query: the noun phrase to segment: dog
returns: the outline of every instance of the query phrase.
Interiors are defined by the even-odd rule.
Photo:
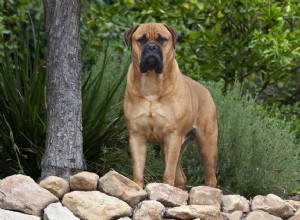
[[[129,29],[124,34],[124,39],[131,52],[131,63],[128,70],[127,81],[124,98],[124,108],[125,122],[129,135],[129,142],[130,152],[133,163],[133,181],[137,183],[140,187],[144,187],[144,180],[143,176],[145,165],[147,149],[147,143],[160,145],[161,153],[165,166],[163,178],[163,183],[183,189],[185,188],[187,180],[181,165],[181,158],[187,144],[191,139],[195,139],[201,156],[203,161],[205,180],[204,184],[211,187],[217,187],[216,169],[217,163],[217,146],[218,130],[216,108],[210,93],[204,86],[181,73],[175,58],[175,46],[178,36],[175,29],[167,25],[159,23],[148,23],[141,24]]]

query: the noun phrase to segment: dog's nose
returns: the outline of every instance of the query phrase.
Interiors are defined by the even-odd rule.
[[[154,43],[149,43],[146,47],[147,51],[150,52],[155,52],[157,50],[158,46]]]

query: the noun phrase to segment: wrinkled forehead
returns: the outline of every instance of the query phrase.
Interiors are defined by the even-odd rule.
[[[152,40],[157,38],[159,36],[167,38],[167,39],[171,37],[172,36],[168,29],[162,24],[154,23],[149,23],[145,24],[141,24],[138,28],[133,35],[133,38],[137,39],[143,36],[144,35],[146,35],[147,38]]]

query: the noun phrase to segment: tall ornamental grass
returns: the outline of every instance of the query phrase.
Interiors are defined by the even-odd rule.
[[[25,174],[37,179],[40,175],[40,166],[42,155],[44,150],[46,133],[46,74],[44,60],[40,57],[39,48],[39,36],[37,36],[34,49],[29,47],[29,38],[24,38],[22,42],[15,46],[15,49],[8,54],[0,55],[0,178],[17,173]],[[109,169],[110,163],[107,158],[106,150],[116,145],[124,139],[121,134],[124,130],[124,126],[120,119],[122,115],[121,94],[124,83],[128,61],[108,51],[108,45],[105,50],[101,52],[96,60],[98,61],[91,70],[84,73],[82,79],[83,113],[83,143],[85,157],[87,161],[88,168],[101,174],[105,170]]]
[[[0,55],[0,178],[17,173],[26,174],[36,178],[40,175],[40,163],[45,143],[46,103],[45,90],[46,76],[45,69],[39,55],[39,45],[36,40],[33,49],[29,47],[29,33],[27,32],[22,42],[17,43],[9,54],[5,51],[4,55]],[[30,50],[34,51],[33,55]]]
[[[84,153],[89,169],[101,175],[108,171],[115,163],[119,162],[118,150],[116,148],[123,146],[127,139],[124,135],[125,127],[123,121],[123,94],[125,87],[126,76],[129,63],[129,59],[120,56],[109,51],[107,47],[91,70],[86,73],[83,78],[82,88],[83,96],[83,129]]]

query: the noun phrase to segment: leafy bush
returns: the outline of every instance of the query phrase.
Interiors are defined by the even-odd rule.
[[[16,46],[14,42],[22,42],[24,35],[19,33],[25,33],[29,31],[33,31],[39,29],[43,31],[38,31],[42,35],[44,35],[43,28],[43,13],[42,2],[38,0],[8,0],[0,0],[0,55],[4,56],[4,49],[9,54],[13,51],[13,47]],[[29,35],[30,41],[28,42],[30,47],[31,52],[34,52],[35,42],[34,41],[35,35]],[[44,52],[44,46],[40,49]],[[17,49],[20,51],[21,47]]]
[[[299,169],[300,163],[300,151],[299,147],[295,142],[295,136],[291,131],[289,123],[285,121],[270,117],[263,111],[262,107],[255,103],[253,98],[241,95],[241,86],[237,83],[224,95],[222,91],[223,83],[207,83],[207,86],[211,91],[217,106],[219,130],[219,142],[218,175],[219,185],[225,192],[238,193],[247,196],[251,196],[259,194],[274,193],[280,195],[290,193],[294,190],[299,191],[300,187]],[[184,159],[184,165],[188,175],[189,185],[198,185],[203,179],[203,173],[200,159],[196,153],[196,147],[187,149]]]

